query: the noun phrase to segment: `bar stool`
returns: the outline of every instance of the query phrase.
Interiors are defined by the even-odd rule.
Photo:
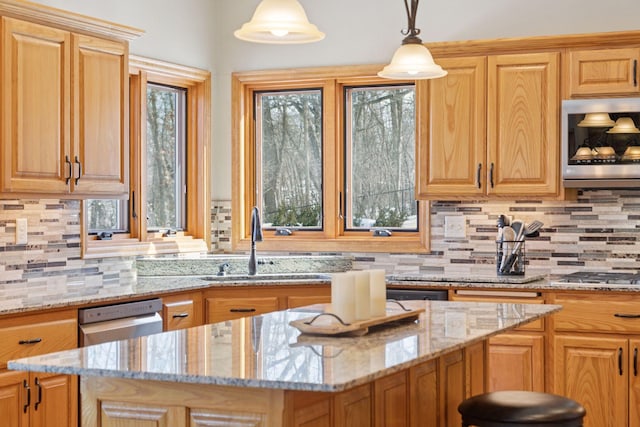
[[[464,401],[458,406],[458,410],[462,417],[462,427],[476,426],[481,427],[577,427],[583,426],[583,418],[587,411],[578,403],[565,397],[545,393],[525,391],[497,391],[474,396]]]

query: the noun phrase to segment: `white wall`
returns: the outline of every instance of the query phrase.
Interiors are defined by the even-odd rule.
[[[231,199],[231,153],[230,146],[231,124],[230,108],[231,104],[230,81],[232,71],[311,66],[386,63],[402,39],[400,30],[407,26],[403,0],[300,0],[310,20],[328,35],[324,40],[315,44],[292,46],[276,46],[253,44],[237,40],[232,35],[233,31],[250,18],[259,0],[36,0],[41,3],[145,29],[148,33],[131,44],[131,52],[212,70],[213,77],[213,133],[212,198],[217,199]],[[445,0],[435,1],[423,0],[419,8],[416,26],[421,29],[424,42],[596,32],[640,29],[640,0]]]

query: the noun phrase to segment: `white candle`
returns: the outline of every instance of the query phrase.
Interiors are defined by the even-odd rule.
[[[357,320],[366,320],[371,317],[370,308],[371,301],[370,292],[369,275],[368,271],[352,271],[351,273],[355,279],[355,316]]]
[[[371,307],[370,309],[372,317],[386,316],[386,291],[385,270],[369,270],[370,282],[370,287]]]
[[[355,319],[355,302],[356,298],[355,287],[355,277],[347,273],[336,273],[332,275],[331,286],[331,311],[342,319],[343,322],[348,323],[352,323]]]

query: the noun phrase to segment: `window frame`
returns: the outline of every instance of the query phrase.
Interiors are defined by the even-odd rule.
[[[290,252],[299,251],[334,252],[339,251],[362,252],[424,253],[429,251],[429,205],[427,201],[418,201],[419,232],[406,231],[395,233],[389,237],[374,237],[370,231],[345,231],[344,219],[340,217],[340,200],[345,182],[344,159],[345,118],[343,112],[345,87],[389,85],[389,81],[376,76],[381,66],[346,66],[297,69],[238,72],[232,73],[232,246],[233,250],[248,250],[250,243],[250,226],[251,208],[257,204],[256,176],[254,109],[253,101],[255,92],[278,90],[316,88],[321,87],[323,91],[323,231],[306,230],[283,236],[263,232],[264,240],[258,244],[261,250]],[[427,90],[422,82],[406,81],[395,82],[416,84],[416,151],[419,143],[427,138],[427,128],[419,118],[427,109]]]
[[[164,253],[203,252],[209,251],[211,243],[210,204],[210,188],[211,102],[211,75],[209,71],[130,54],[129,59],[129,153],[129,192],[127,196],[129,205],[129,233],[113,233],[112,240],[99,240],[88,232],[85,201],[81,204],[81,245],[83,258],[95,258],[137,255],[148,255]],[[145,193],[146,181],[145,165],[146,159],[143,142],[146,138],[146,89],[149,82],[187,89],[186,112],[187,139],[186,168],[187,199],[186,204],[186,229],[169,236],[161,232],[151,232],[147,230]]]

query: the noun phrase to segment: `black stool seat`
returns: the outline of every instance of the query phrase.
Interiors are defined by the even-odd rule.
[[[474,396],[464,401],[459,405],[458,410],[462,416],[462,426],[495,427],[547,427],[551,426],[560,427],[581,427],[586,413],[585,408],[573,400],[560,396],[546,393],[523,391],[497,391]]]

